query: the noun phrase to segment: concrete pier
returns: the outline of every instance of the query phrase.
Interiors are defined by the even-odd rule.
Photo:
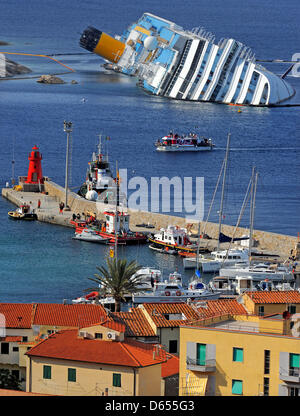
[[[96,213],[98,219],[104,219],[104,212],[109,207],[105,204],[86,200],[73,192],[68,192],[68,199],[69,211],[65,209],[61,215],[59,212],[59,203],[65,200],[65,188],[49,180],[44,183],[45,193],[25,192],[7,188],[2,188],[2,196],[14,204],[18,206],[25,202],[30,204],[37,214],[39,221],[65,226],[71,227],[70,221],[72,217],[73,213],[81,215],[90,212]],[[182,227],[187,227],[187,222],[185,218],[156,213],[126,209],[130,215],[130,228],[134,231],[141,231],[152,232],[171,225]],[[258,242],[257,249],[263,251],[279,255],[282,261],[286,259],[290,256],[291,251],[295,246],[297,241],[297,237],[267,232],[256,229],[253,233],[253,238]],[[212,250],[216,247],[217,243],[218,229],[218,224],[208,222],[205,232],[211,239],[201,239],[201,245],[205,246]],[[222,225],[222,233],[231,236],[235,227],[227,225]],[[240,237],[244,235],[249,235],[249,230],[245,228],[238,228],[234,237]],[[150,230],[146,228],[136,227],[136,224],[152,224],[155,228]],[[197,233],[198,223],[194,222],[191,228],[192,233]],[[201,222],[201,230],[203,232],[204,222]],[[39,210],[38,208],[38,199],[41,203]]]

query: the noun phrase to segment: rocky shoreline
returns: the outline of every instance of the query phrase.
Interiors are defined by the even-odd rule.
[[[23,65],[21,65],[11,60],[7,59],[6,55],[2,53],[0,53],[0,78],[3,77],[3,78],[8,77],[12,77],[16,75],[31,73],[32,71],[27,67]]]

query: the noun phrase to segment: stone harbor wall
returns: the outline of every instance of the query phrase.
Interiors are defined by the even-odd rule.
[[[44,182],[45,193],[33,192],[25,192],[19,191],[9,188],[2,188],[2,196],[17,206],[25,202],[30,204],[32,208],[36,209],[38,220],[51,223],[71,227],[70,223],[73,213],[82,215],[91,213],[95,213],[98,219],[104,219],[104,212],[116,208],[103,203],[97,203],[93,201],[88,201],[73,192],[68,192],[68,202],[69,210],[64,210],[63,214],[59,214],[59,206],[60,202],[65,202],[65,191],[63,187],[49,180]],[[188,223],[184,217],[180,217],[156,213],[125,209],[130,215],[130,229],[134,231],[153,232],[161,228],[165,228],[169,225],[181,227],[189,227],[192,234],[196,234],[198,230],[198,223]],[[254,230],[253,235],[257,250],[279,255],[281,259],[285,259],[289,257],[297,242],[297,237],[268,232],[260,230]],[[205,233],[209,238],[201,239],[201,245],[207,247],[211,250],[217,247],[218,224],[210,222],[206,224]],[[236,227],[228,225],[222,225],[222,232],[231,237]],[[241,227],[236,230],[235,237],[239,237],[249,235],[249,230]],[[145,227],[136,227],[141,224],[145,225],[150,224],[155,227],[151,229]],[[205,223],[201,221],[200,228],[202,234],[204,230]],[[41,203],[41,207],[38,210],[38,199]],[[225,248],[229,246],[225,244],[221,246]]]
[[[257,250],[263,250],[280,255],[286,258],[290,256],[290,252],[294,248],[297,241],[297,237],[290,236],[258,230],[253,230],[253,238],[257,241]],[[144,229],[135,226],[138,224],[151,224],[155,227],[154,230],[158,230],[161,228],[165,228],[169,225],[173,225],[186,228],[189,222],[184,217],[180,217],[150,212],[138,211],[127,209],[130,216],[130,228],[135,231]],[[90,212],[96,213],[98,219],[104,219],[103,212],[108,209],[108,205],[85,200],[75,193],[70,192],[68,198],[68,204],[72,212],[80,214]],[[64,201],[65,195],[65,189],[51,181],[45,182],[45,190],[49,195],[54,196],[59,201]],[[206,224],[205,232],[213,241],[205,240],[211,249],[216,246],[218,234],[218,224],[210,222]],[[232,236],[235,229],[235,226],[226,225],[222,225],[222,232],[228,236]],[[249,229],[240,227],[236,229],[235,237],[241,237],[249,234]],[[194,222],[191,228],[191,233],[197,233],[198,229],[198,223]],[[204,229],[205,223],[201,221],[201,233]]]

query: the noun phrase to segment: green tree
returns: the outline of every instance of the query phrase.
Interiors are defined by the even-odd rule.
[[[16,377],[10,373],[10,371],[6,369],[0,369],[0,388],[2,389],[21,390],[20,385],[20,383]]]
[[[133,275],[142,268],[134,260],[128,263],[127,259],[114,259],[107,258],[107,268],[103,266],[96,267],[100,274],[94,274],[95,278],[88,278],[98,284],[98,288],[91,288],[86,290],[98,291],[100,296],[103,296],[108,294],[115,299],[115,311],[119,313],[121,302],[125,300],[125,294],[132,294],[141,291],[140,286],[143,280],[143,277]]]

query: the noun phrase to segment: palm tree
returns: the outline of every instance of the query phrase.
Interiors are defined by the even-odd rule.
[[[142,277],[133,275],[142,268],[134,261],[127,262],[127,259],[114,259],[107,258],[107,268],[103,266],[96,267],[100,274],[94,274],[95,278],[88,278],[100,286],[100,292],[98,288],[91,288],[87,290],[99,291],[101,296],[109,293],[115,300],[115,311],[120,312],[120,304],[122,300],[125,300],[125,294],[132,294],[142,290],[138,287],[142,282]]]

